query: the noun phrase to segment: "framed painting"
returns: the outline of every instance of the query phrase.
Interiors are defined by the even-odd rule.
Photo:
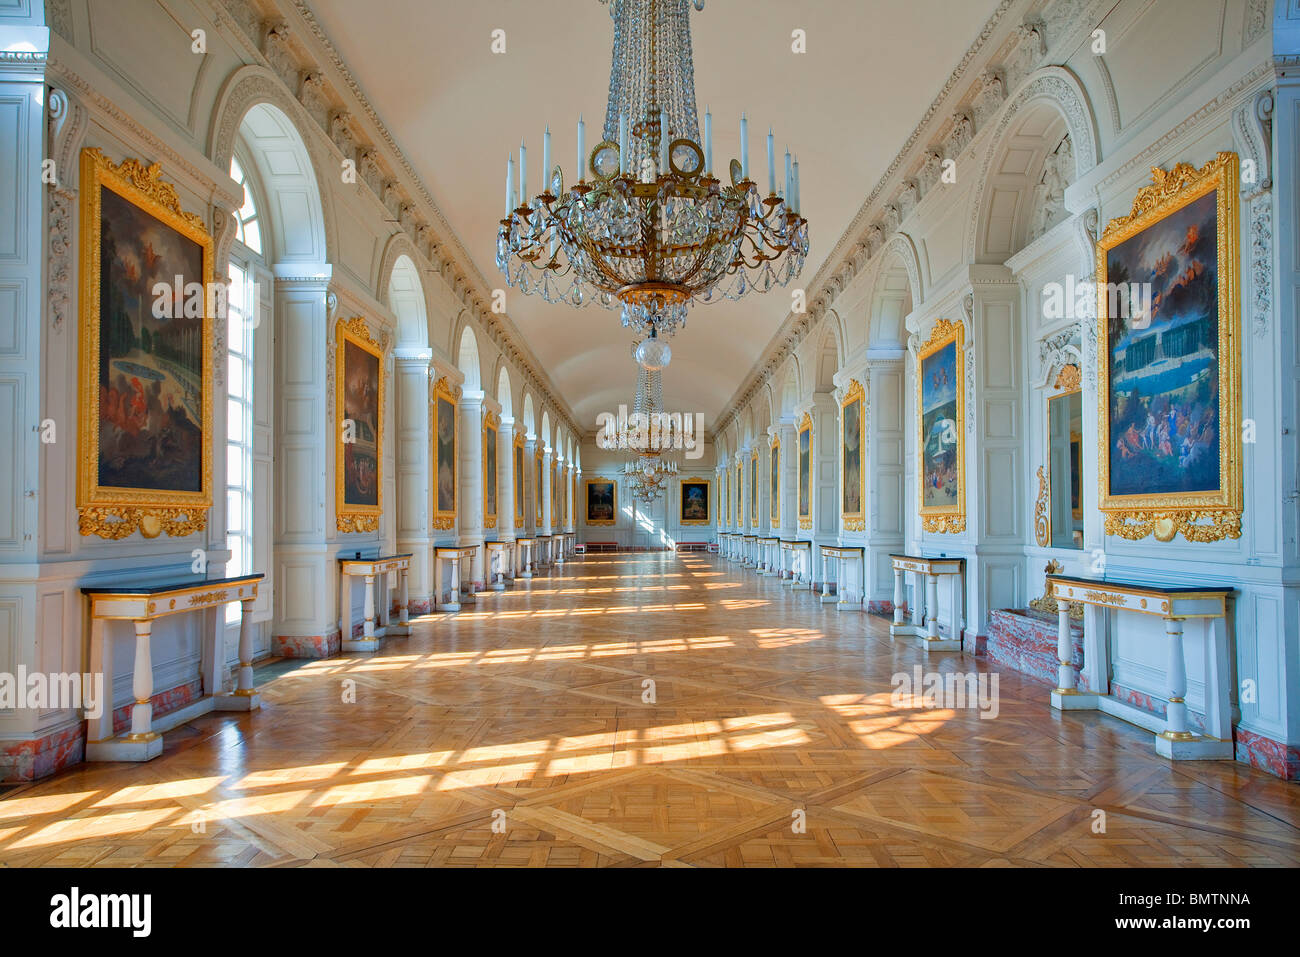
[[[844,531],[865,531],[865,474],[863,456],[865,445],[865,398],[863,386],[854,379],[841,403],[841,518]]]
[[[749,510],[751,527],[758,527],[759,523],[758,504],[758,467],[759,457],[757,447],[752,452],[750,463],[749,486]]]
[[[1222,151],[1200,170],[1181,162],[1171,171],[1152,169],[1153,184],[1138,191],[1129,215],[1110,220],[1097,246],[1099,390],[1099,508],[1105,515],[1105,533],[1135,540],[1151,536],[1164,543],[1181,533],[1187,541],[1207,542],[1240,537],[1243,496],[1240,420],[1238,156]]]
[[[800,529],[808,530],[812,529],[811,500],[812,421],[811,414],[805,413],[797,431],[797,448],[798,464],[797,489],[798,523]]]
[[[614,480],[602,478],[590,478],[585,481],[586,497],[586,525],[591,526],[612,526],[616,524],[616,511],[617,487]]]
[[[935,324],[929,338],[918,350],[919,469],[919,511],[924,531],[954,533],[965,530],[964,435],[964,330],[962,324],[940,319]]]
[[[770,490],[770,522],[772,526],[779,526],[780,522],[780,444],[779,437],[774,437],[770,450],[769,465],[770,474],[769,478]]]
[[[707,479],[694,479],[684,478],[680,480],[679,524],[686,526],[703,526],[711,523],[711,482]]]
[[[458,489],[457,468],[458,424],[458,388],[453,388],[446,378],[442,376],[433,387],[430,405],[431,414],[432,458],[435,480],[433,492],[434,504],[432,528],[436,530],[449,530],[455,527]]]
[[[96,148],[81,152],[80,239],[81,310],[78,387],[79,411],[77,507],[80,533],[117,541],[139,531],[145,537],[186,536],[206,528],[212,497],[213,322],[221,308],[213,281],[213,241],[200,216],[183,211],[176,188],[161,178],[161,167],[129,159],[116,165]]]
[[[335,481],[336,527],[341,532],[377,531],[382,508],[382,413],[384,397],[383,349],[372,337],[364,318],[356,317],[346,322],[340,321],[336,326],[335,371],[335,405],[339,418],[335,436]]]
[[[516,433],[513,444],[513,483],[514,505],[514,524],[516,528],[522,528],[524,524],[525,512],[525,489],[524,485],[525,475],[524,459],[525,455],[525,445],[523,433]]]
[[[735,469],[736,493],[736,509],[735,522],[738,529],[743,531],[745,520],[744,474],[743,463],[737,462]]]
[[[484,528],[493,529],[497,528],[498,512],[498,458],[497,439],[499,426],[497,416],[489,410],[484,416],[483,427],[483,494]]]
[[[543,470],[543,452],[540,439],[535,450],[534,463],[534,484],[535,522],[538,527],[542,526],[544,518],[544,493]]]
[[[1071,470],[1070,489],[1070,506],[1072,519],[1082,520],[1081,476],[1082,478],[1082,437],[1080,433],[1075,432],[1070,435],[1070,466]]]
[[[730,474],[729,470],[724,469],[722,472],[723,492],[724,496],[722,523],[724,526],[729,521],[729,517],[731,513],[731,501]]]

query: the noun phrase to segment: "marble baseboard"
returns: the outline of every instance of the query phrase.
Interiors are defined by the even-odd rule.
[[[1057,621],[1012,609],[990,610],[987,636],[972,635],[968,632],[966,637],[974,639],[975,654],[985,656],[1006,667],[1056,686],[1058,682]],[[1083,667],[1083,628],[1075,624],[1072,628],[1072,665],[1078,673]],[[1077,687],[1083,691],[1090,691],[1086,677],[1079,673]]]
[[[85,745],[85,722],[79,722],[75,725],[37,738],[0,743],[0,784],[17,784],[30,782],[50,776],[60,771],[84,761]]]
[[[333,657],[341,653],[342,647],[340,631],[336,630],[327,635],[319,636],[273,636],[271,652],[274,656],[290,658],[305,658],[316,659]]]
[[[1300,780],[1300,746],[1286,744],[1238,727],[1234,729],[1236,760],[1272,774],[1288,781]]]
[[[202,681],[198,677],[190,681],[151,696],[152,714],[155,719],[168,714],[192,703],[203,696]],[[129,703],[113,711],[113,734],[118,735],[129,728],[133,704]]]

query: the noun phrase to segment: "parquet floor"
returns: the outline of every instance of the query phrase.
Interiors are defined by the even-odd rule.
[[[85,765],[0,797],[0,865],[511,866],[1131,866],[1294,866],[1300,862],[1300,788],[1233,762],[1169,762],[1155,756],[1148,733],[1098,714],[1061,716],[1048,708],[1045,685],[1002,672],[999,716],[983,721],[977,711],[894,708],[891,676],[919,665],[941,671],[987,671],[986,661],[950,654],[929,663],[913,647],[893,645],[883,619],[841,612],[707,555],[606,555],[577,560],[507,592],[483,595],[472,610],[417,621],[410,639],[389,639],[380,652],[309,663],[264,685],[264,708],[251,716],[211,715],[167,735],[164,755],[144,765]]]

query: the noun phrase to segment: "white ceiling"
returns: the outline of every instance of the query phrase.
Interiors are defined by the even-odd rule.
[[[505,284],[494,262],[496,230],[503,211],[506,156],[524,138],[529,148],[530,193],[540,181],[542,129],[551,125],[554,157],[572,183],[576,159],[576,119],[581,112],[587,121],[587,149],[595,145],[605,115],[613,21],[598,0],[371,0],[308,0],[323,27],[490,284]],[[769,124],[776,134],[778,162],[787,144],[800,160],[803,211],[810,221],[812,248],[802,279],[809,282],[998,3],[993,0],[709,0],[701,13],[691,13],[698,106],[713,111],[715,168],[737,155],[738,119],[744,109],[750,117],[751,169],[760,185],[766,182],[764,138]],[[507,311],[584,429],[594,428],[597,413],[631,402],[635,381],[630,332],[621,327],[617,313],[596,307],[571,309],[508,290]],[[665,408],[703,413],[709,428],[789,311],[789,289],[696,308],[672,342],[673,360],[663,376]],[[791,52],[791,32],[805,30],[808,53]],[[506,30],[507,53],[491,53],[491,34]]]

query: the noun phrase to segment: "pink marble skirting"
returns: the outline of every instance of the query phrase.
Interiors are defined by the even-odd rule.
[[[408,602],[408,615],[424,615],[432,613],[432,600],[428,598],[423,599],[413,599]]]
[[[1289,781],[1300,780],[1300,746],[1288,745],[1238,727],[1234,729],[1236,760],[1268,772]]]
[[[315,659],[332,657],[341,653],[342,645],[340,632],[336,630],[327,635],[319,636],[272,636],[271,651],[273,655],[289,658],[308,658]]]
[[[867,613],[890,618],[892,620],[894,612],[894,604],[891,598],[887,600],[869,600],[867,603]],[[905,602],[903,606],[904,616],[906,617],[908,610]]]
[[[975,654],[982,654],[1009,668],[1050,683],[1054,686],[1058,684],[1057,621],[1010,609],[1002,609],[989,612],[988,635],[975,637]],[[1074,669],[1079,672],[1083,664],[1083,628],[1072,624],[1072,661]],[[1085,677],[1079,673],[1077,686],[1080,690],[1090,690]]]
[[[29,782],[46,777],[84,761],[85,747],[85,723],[80,721],[74,726],[37,738],[0,744],[0,782],[5,784]],[[201,679],[196,678],[191,681],[151,696],[154,718],[161,717],[189,704],[203,695]],[[113,734],[120,734],[129,728],[132,703],[113,710]]]

